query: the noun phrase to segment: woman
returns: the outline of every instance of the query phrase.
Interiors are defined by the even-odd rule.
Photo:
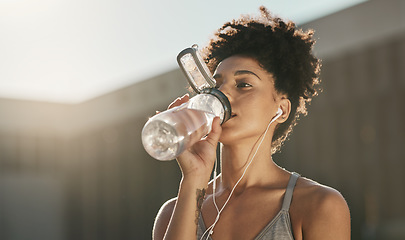
[[[311,31],[307,32],[297,29],[292,22],[285,22],[278,18],[273,18],[265,8],[261,7],[261,16],[256,18],[246,16],[225,24],[218,31],[205,50],[206,61],[216,80],[218,89],[228,97],[232,108],[232,118],[220,126],[218,118],[214,119],[212,131],[206,138],[198,142],[177,158],[182,173],[182,177],[177,198],[168,201],[161,208],[156,219],[153,234],[154,239],[311,239],[350,239],[350,216],[347,204],[341,194],[335,190],[288,171],[276,165],[272,159],[272,154],[279,150],[300,115],[306,115],[306,105],[317,93],[318,78],[320,63],[312,54],[313,39]],[[218,141],[222,143],[221,175],[209,183],[210,176],[216,157],[216,148]],[[188,101],[188,94],[174,101],[169,107],[176,106]]]

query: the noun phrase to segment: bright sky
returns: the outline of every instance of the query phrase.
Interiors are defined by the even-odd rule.
[[[264,5],[275,14],[294,21],[298,24],[304,23],[365,1],[366,0],[269,0],[265,1],[253,0],[206,0],[202,1],[190,0],[104,0],[0,0],[0,97],[66,103],[77,103],[132,84],[173,69],[177,68],[176,57],[181,50],[194,44],[204,45],[212,33],[225,22],[242,14],[253,13],[257,14],[259,5]]]

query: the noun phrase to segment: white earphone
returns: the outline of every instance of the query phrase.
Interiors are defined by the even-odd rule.
[[[213,202],[218,214],[217,214],[216,218],[214,222],[211,226],[207,228],[205,232],[202,234],[201,239],[203,239],[204,235],[208,233],[206,240],[207,239],[208,239],[210,235],[214,234],[213,233],[213,230],[219,219],[221,213],[224,209],[231,197],[235,189],[239,183],[245,175],[247,171],[247,170],[251,164],[259,149],[271,124],[283,114],[282,108],[278,108],[275,118],[274,116],[268,125],[258,146],[254,154],[249,162],[246,167],[242,175],[236,183],[232,189],[227,199],[221,209],[219,209],[217,205],[215,199],[216,185],[216,181],[217,171],[216,173],[218,158],[215,163],[213,177]]]

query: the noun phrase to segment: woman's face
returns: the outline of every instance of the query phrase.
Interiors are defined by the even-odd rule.
[[[228,98],[231,104],[232,112],[232,117],[221,126],[223,130],[221,136],[220,141],[225,144],[234,144],[240,141],[249,140],[256,141],[260,135],[264,132],[271,120],[276,114],[278,108],[277,104],[278,95],[274,87],[274,80],[272,74],[263,69],[254,58],[239,55],[235,55],[224,60],[219,64],[214,74],[217,84],[218,89],[224,93]]]

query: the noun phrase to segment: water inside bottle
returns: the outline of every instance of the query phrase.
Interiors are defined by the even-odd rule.
[[[156,120],[152,118],[150,122],[144,127],[142,135],[143,144],[147,152],[153,157],[160,160],[170,160],[176,158],[181,153],[203,137],[208,134],[211,129],[212,122],[215,115],[201,110],[179,108],[171,112],[171,114],[165,115],[164,118],[156,115]]]
[[[144,129],[142,134],[143,138],[142,138],[145,149],[150,155],[157,159],[162,160],[170,160],[176,153],[178,151],[181,140],[178,139],[176,129],[169,124],[161,120],[156,120],[149,123]]]

